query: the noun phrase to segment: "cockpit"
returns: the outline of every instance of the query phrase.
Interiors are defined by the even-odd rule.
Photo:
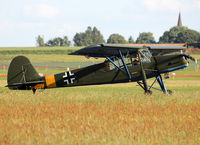
[[[152,56],[148,49],[141,49],[139,50],[138,50],[137,54],[132,55],[130,54],[127,55],[123,57],[124,61],[127,66],[127,67],[131,67],[136,66],[141,64],[139,63],[149,63],[151,62],[151,58]],[[117,57],[113,57],[113,58],[110,59],[112,60],[106,61],[106,70],[108,71],[116,69],[116,65],[117,66],[122,69],[124,68],[123,62],[122,62],[121,58]]]
[[[150,51],[146,49],[143,49],[139,50],[139,52],[140,56],[141,54],[141,59],[142,63],[150,63],[151,62],[151,58],[152,56],[150,52],[148,52]]]

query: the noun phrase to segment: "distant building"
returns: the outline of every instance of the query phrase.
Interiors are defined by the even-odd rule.
[[[177,26],[182,26],[181,13],[179,11],[179,14]]]

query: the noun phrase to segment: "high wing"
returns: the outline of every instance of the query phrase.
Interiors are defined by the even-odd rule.
[[[188,43],[187,46],[196,48],[200,48],[200,43]]]
[[[181,51],[185,51],[187,48],[187,44],[185,43],[181,43],[179,44],[147,44],[146,47],[148,47],[153,56],[160,55],[162,55],[175,52]]]
[[[183,50],[184,50],[187,48],[185,43],[181,44],[101,44],[99,45],[86,47],[77,51],[69,54],[72,55],[82,55],[90,57],[113,57],[111,56],[119,57],[119,49],[124,57],[125,56],[128,55],[127,54],[132,56],[135,57],[137,53],[140,49],[147,48],[149,49],[153,56],[154,55],[161,55],[178,51]]]
[[[119,57],[119,50],[121,51],[123,55],[126,55],[128,51],[130,55],[131,54],[136,54],[139,49],[144,47],[140,46],[134,46],[134,47],[129,45],[113,44],[102,44],[94,46],[89,46],[74,52],[69,55],[82,55],[90,57],[110,57],[114,56]]]

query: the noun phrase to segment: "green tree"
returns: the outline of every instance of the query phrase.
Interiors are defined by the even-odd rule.
[[[103,36],[100,32],[95,26],[92,31],[92,42],[93,44],[91,45],[96,45],[101,43],[105,43],[104,37]]]
[[[85,32],[77,33],[75,35],[73,39],[73,40],[75,44],[75,46],[83,46],[94,45],[102,43],[106,42],[105,41],[102,34],[101,34],[99,30],[95,27],[92,29],[92,27],[88,27]]]
[[[63,41],[63,46],[70,46],[71,45],[71,41],[69,41],[67,36],[64,36]]]
[[[200,42],[200,33],[194,30],[189,29],[184,31],[183,31],[178,34],[177,44],[178,43],[184,43],[182,42],[191,43],[195,43]]]
[[[45,46],[54,46],[53,40],[48,40],[45,44]]]
[[[118,43],[123,44],[127,43],[127,42],[123,36],[119,34],[111,34],[108,39],[107,42],[107,43],[120,44]]]
[[[84,33],[76,33],[73,39],[75,46],[84,46],[85,45],[84,42],[84,35],[83,37]]]
[[[183,31],[187,30],[189,28],[182,26],[174,26],[176,27],[172,27],[169,31],[165,31],[161,37],[159,39],[159,43],[178,43],[179,39],[178,41],[178,34]]]
[[[132,36],[130,36],[128,40],[128,43],[132,44],[135,43]]]
[[[63,41],[62,43],[62,38],[58,37],[57,37],[53,39],[52,39],[48,41],[47,40],[46,46],[58,46],[62,45]]]
[[[194,30],[188,29],[187,27],[181,26],[174,26],[176,27],[172,27],[169,31],[165,31],[161,37],[159,39],[159,43],[186,43],[184,42],[189,43],[195,43],[200,42],[200,33]]]
[[[63,39],[61,37],[57,37],[53,39],[53,41],[55,45],[53,46],[63,46]]]
[[[47,40],[46,46],[70,46],[71,42],[69,41],[67,36],[64,36],[64,38],[58,37],[52,39],[48,41]]]
[[[92,28],[89,26],[83,35],[84,45],[85,46],[92,45],[93,44],[92,35]]]
[[[156,43],[155,40],[154,35],[153,37],[153,33],[149,32],[142,32],[144,33],[140,33],[136,41],[136,43]]]
[[[36,45],[40,47],[45,46],[44,40],[43,37],[42,38],[39,34],[37,38],[36,36]]]

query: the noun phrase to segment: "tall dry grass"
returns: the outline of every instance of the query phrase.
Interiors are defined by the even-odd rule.
[[[25,145],[44,145],[89,144],[93,145],[106,144],[114,145],[129,144],[156,144],[167,145],[200,144],[200,106],[199,93],[193,92],[189,92],[194,96],[188,96],[187,92],[185,93],[177,93],[171,96],[167,96],[156,92],[154,96],[144,96],[144,95],[131,92],[127,92],[126,94],[120,93],[120,87],[103,86],[99,87],[85,87],[66,89],[47,90],[44,92],[39,92],[35,95],[32,95],[31,92],[23,91],[10,91],[4,90],[0,92],[0,144]]]

